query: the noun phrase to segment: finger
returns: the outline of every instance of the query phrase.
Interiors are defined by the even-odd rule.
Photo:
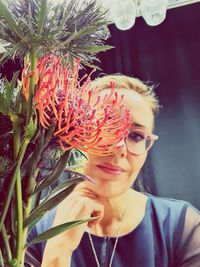
[[[87,191],[92,193],[98,196],[97,193],[96,193],[89,187],[87,183],[83,182],[82,182],[76,186],[75,191],[87,190]]]
[[[88,222],[88,227],[92,228],[93,227],[99,223],[102,219],[103,217],[104,211],[100,210],[102,211],[93,211],[91,217],[92,220]]]
[[[97,225],[100,220],[101,220],[101,216],[96,216],[93,218],[92,216],[91,219],[88,223],[88,227],[91,228],[92,228],[96,225]]]
[[[92,198],[98,199],[99,197],[96,193],[91,190],[87,188],[78,188],[74,191],[77,192],[79,192],[81,195],[86,196]]]

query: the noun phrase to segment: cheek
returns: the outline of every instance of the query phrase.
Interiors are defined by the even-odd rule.
[[[88,160],[85,161],[84,168],[84,173],[87,174],[92,173],[94,167],[96,162],[98,162],[98,157],[93,155],[87,154],[87,156]]]
[[[129,157],[130,171],[130,175],[135,177],[132,178],[136,178],[140,171],[142,167],[143,166],[147,156],[147,153],[144,153],[144,154],[136,156],[137,155],[132,155]]]

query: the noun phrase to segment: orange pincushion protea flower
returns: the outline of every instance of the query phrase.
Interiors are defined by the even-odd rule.
[[[38,61],[37,71],[39,76],[38,87],[34,100],[37,105],[41,125],[47,129],[51,124],[53,119],[57,121],[56,128],[54,133],[64,150],[68,150],[72,148],[76,148],[93,154],[102,155],[107,155],[113,153],[118,143],[128,134],[127,130],[130,126],[130,117],[129,112],[121,103],[123,97],[119,97],[114,88],[114,84],[111,82],[111,88],[109,93],[103,97],[100,96],[100,91],[97,87],[92,89],[90,85],[91,81],[90,78],[91,74],[79,80],[80,60],[75,60],[73,71],[69,64],[66,66],[62,64],[62,58],[51,54],[49,54]]]

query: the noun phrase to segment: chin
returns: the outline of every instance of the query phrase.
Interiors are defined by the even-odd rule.
[[[96,184],[95,185],[90,183],[88,183],[89,188],[93,191],[99,196],[103,198],[113,198],[121,195],[126,192],[129,188],[129,186],[125,187],[125,185],[124,183],[120,183],[115,180],[115,181],[98,180],[94,179],[96,180]]]

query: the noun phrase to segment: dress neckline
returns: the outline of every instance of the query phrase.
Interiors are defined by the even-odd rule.
[[[148,194],[144,194],[148,197],[147,198],[145,210],[144,216],[143,217],[139,224],[132,230],[126,234],[122,235],[119,235],[119,239],[124,238],[132,234],[135,234],[143,225],[146,219],[148,214],[149,214],[149,208],[151,203],[151,199],[152,195]],[[116,237],[104,236],[100,236],[90,233],[90,234],[95,241],[96,238],[96,240],[100,239],[98,240],[107,239],[116,239]],[[84,234],[88,234],[87,230]]]

